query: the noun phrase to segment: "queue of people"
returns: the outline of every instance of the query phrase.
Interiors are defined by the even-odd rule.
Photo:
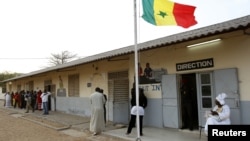
[[[43,109],[43,115],[49,115],[48,108],[48,97],[52,94],[45,89],[43,93],[40,89],[38,92],[34,91],[21,91],[20,93],[16,92],[17,93],[11,93],[11,95],[8,91],[5,95],[5,99],[4,106],[7,107],[11,107],[25,109],[27,114],[31,108],[34,113],[34,110],[39,110]],[[106,107],[107,97],[102,88],[96,87],[95,92],[90,95],[91,112],[90,125],[90,131],[95,135],[100,134],[103,130],[106,124]],[[206,122],[204,128],[205,135],[208,134],[208,129],[209,125],[231,125],[230,116],[230,107],[225,103],[225,99],[228,95],[225,93],[220,93],[215,99],[215,104],[214,108],[210,111],[206,112]],[[133,88],[131,90],[131,109],[130,113],[131,115],[128,128],[126,134],[129,135],[135,126],[137,114],[139,114],[139,127],[140,135],[143,136],[143,119],[145,111],[144,111],[147,106],[147,98],[144,93],[143,89],[139,88],[139,102],[137,106],[136,99],[136,93],[135,84],[133,84]],[[190,130],[193,130],[192,123],[184,122],[184,126],[188,125]],[[186,87],[183,87],[183,95],[187,95],[189,91]],[[186,118],[191,120],[192,119],[189,113],[187,111]],[[189,106],[185,105],[188,110]]]
[[[37,110],[47,109],[48,106],[44,108],[43,107],[49,104],[44,105],[42,102],[43,97],[41,95],[44,93],[40,90],[36,91],[27,91],[23,90],[19,92],[11,92],[13,93],[7,92],[5,95],[4,106],[8,108],[9,107],[24,109],[27,111],[24,113],[29,113],[29,112],[31,109],[33,113],[36,109]],[[48,113],[47,111],[43,113],[45,114]],[[49,92],[48,96],[51,94]],[[47,97],[47,101],[48,101],[48,97]],[[45,100],[46,102],[46,97]],[[45,89],[44,91],[46,91]]]

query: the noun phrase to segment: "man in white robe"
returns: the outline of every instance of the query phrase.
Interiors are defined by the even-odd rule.
[[[5,107],[9,108],[10,106],[11,108],[11,96],[9,92],[8,91],[5,95]]]
[[[208,134],[208,125],[229,125],[231,124],[230,117],[230,108],[229,106],[225,104],[225,100],[224,99],[228,96],[224,93],[219,94],[216,98],[215,103],[216,105],[211,111],[207,117],[207,119],[204,130],[206,135]]]
[[[96,135],[101,133],[104,128],[105,124],[104,123],[104,110],[103,106],[105,103],[105,99],[102,93],[100,93],[100,89],[98,86],[95,90],[95,92],[90,96],[91,110],[90,128],[90,131],[93,132],[93,135]]]

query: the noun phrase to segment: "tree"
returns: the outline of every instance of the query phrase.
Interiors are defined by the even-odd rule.
[[[6,71],[7,72],[4,72],[0,73],[0,88],[1,87],[4,89],[1,91],[6,92],[6,86],[4,82],[1,82],[2,81],[12,78],[22,75],[21,73],[10,73]]]
[[[72,60],[77,57],[77,54],[73,54],[68,51],[62,51],[61,53],[57,54],[52,54],[54,53],[50,54],[53,56],[49,58],[49,63],[54,66],[55,66],[66,63]]]

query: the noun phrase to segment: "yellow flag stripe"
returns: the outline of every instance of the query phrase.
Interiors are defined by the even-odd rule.
[[[154,14],[156,25],[177,25],[175,18],[173,14],[174,6],[174,2],[173,2],[166,0],[154,0]]]

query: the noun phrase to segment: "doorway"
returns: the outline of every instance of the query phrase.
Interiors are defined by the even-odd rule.
[[[180,111],[180,122],[181,120],[180,128],[183,129],[192,130],[190,131],[198,129],[198,109],[197,94],[196,79],[196,75],[195,73],[191,73],[189,74],[182,74],[180,77],[180,100],[180,106],[181,104]]]
[[[108,73],[108,97],[107,118],[109,121],[113,121],[114,124],[128,124],[129,119],[130,115],[129,111],[129,86],[128,71],[119,71],[121,72],[116,72]]]

